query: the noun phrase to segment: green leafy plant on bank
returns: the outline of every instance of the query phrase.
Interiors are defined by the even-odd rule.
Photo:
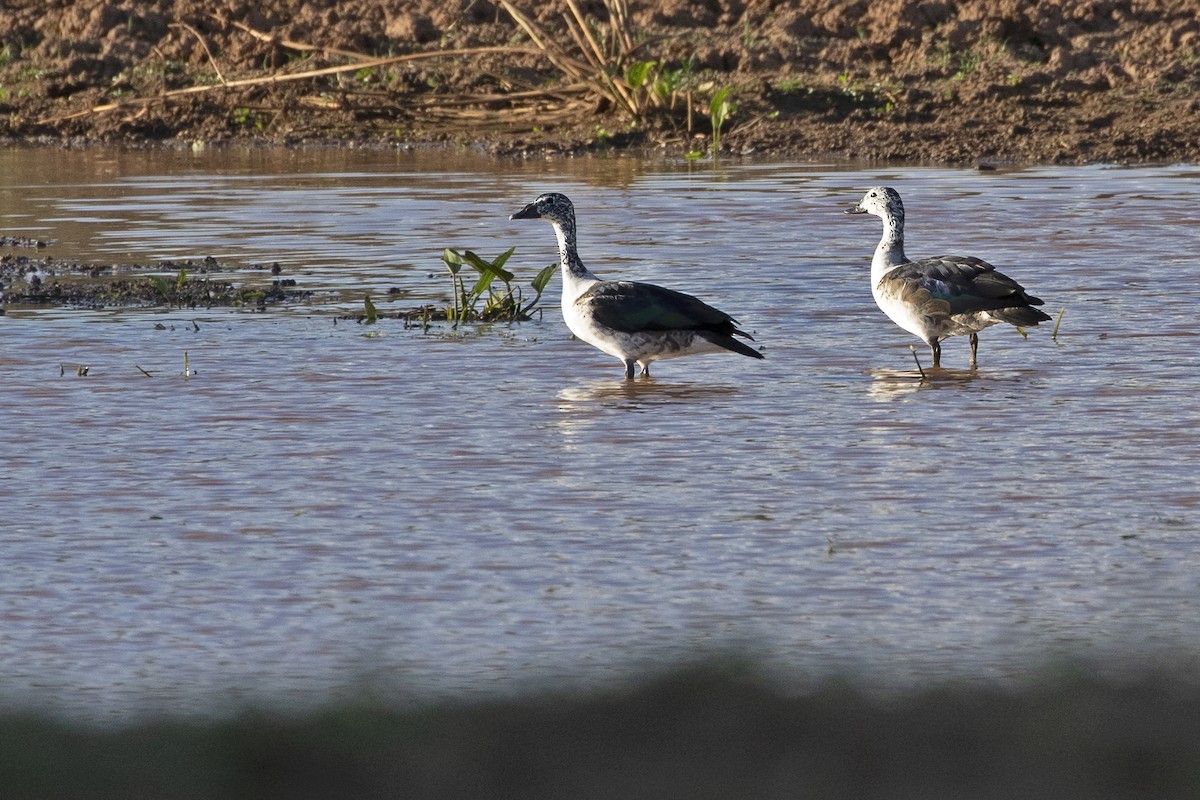
[[[738,106],[737,102],[732,99],[732,87],[726,86],[716,87],[711,81],[699,87],[697,91],[706,92],[712,92],[708,107],[709,119],[711,130],[711,155],[715,158],[720,154],[722,132],[728,119],[736,113]],[[702,158],[704,154],[702,150],[693,148],[684,155],[688,160],[696,160]]]
[[[726,86],[718,89],[714,94],[709,104],[710,118],[712,129],[712,151],[715,156],[720,150],[721,130],[728,118],[736,112],[737,106],[736,102],[730,99],[731,87]]]
[[[694,73],[694,59],[688,59],[679,66],[671,69],[663,60],[648,60],[635,62],[626,68],[624,77],[625,81],[638,99],[638,107],[643,109],[651,107],[663,108],[670,112],[675,110],[684,96],[691,78]]]
[[[265,119],[262,113],[247,107],[240,106],[233,109],[230,116],[233,122],[240,127],[252,127],[261,132],[265,127]]]

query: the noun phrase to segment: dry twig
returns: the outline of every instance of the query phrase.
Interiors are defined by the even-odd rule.
[[[189,24],[181,22],[176,23],[171,23],[169,27],[178,28],[182,28],[188,31],[198,40],[218,78],[223,85],[226,81],[214,57],[205,40],[198,30]]]
[[[224,24],[230,24],[261,41],[301,52],[319,52],[362,61],[367,61],[375,58],[365,54],[318,45],[314,45],[287,39],[282,39],[272,34],[261,31],[236,20],[227,20],[219,14],[210,13],[209,16]]]
[[[497,46],[434,51],[379,58],[354,64],[333,66],[296,73],[275,73],[270,75],[230,81],[220,84],[205,84],[167,91],[155,96],[124,99],[65,115],[40,119],[38,124],[51,124],[130,107],[144,107],[155,102],[222,89],[242,88],[291,82],[414,61],[434,58],[481,55],[490,53],[525,54],[540,54],[540,51],[529,48]]]
[[[628,83],[623,72],[635,49],[629,30],[626,0],[605,0],[608,15],[610,47],[607,53],[594,36],[585,16],[575,0],[565,0],[569,12],[561,15],[577,53],[569,53],[508,0],[498,0],[499,4],[555,66],[568,78],[589,84],[598,96],[606,99],[636,118],[641,118],[645,110],[637,92]]]

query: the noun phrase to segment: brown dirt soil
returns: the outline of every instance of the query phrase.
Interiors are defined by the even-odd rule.
[[[0,138],[56,142],[197,142],[456,144],[502,153],[575,152],[604,148],[656,150],[673,156],[710,149],[709,100],[723,86],[736,106],[722,130],[723,152],[954,162],[1057,162],[1196,161],[1200,153],[1200,0],[961,0],[630,0],[623,56],[609,56],[610,9],[620,0],[576,0],[613,76],[643,62],[662,99],[656,106],[647,89],[627,88],[645,109],[633,114],[604,86],[603,70],[563,72],[563,59],[586,66],[585,41],[572,39],[567,0],[513,3],[560,53],[559,66],[534,44],[500,0],[130,0],[78,3],[73,0],[15,0],[0,27]],[[376,59],[434,52],[447,55],[381,63]],[[336,70],[312,77],[294,77],[327,67]]]

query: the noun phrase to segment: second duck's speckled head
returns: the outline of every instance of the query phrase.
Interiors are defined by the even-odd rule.
[[[902,223],[904,216],[903,204],[897,191],[889,187],[874,187],[868,190],[859,204],[844,210],[848,214],[873,214],[886,220],[890,218]]]
[[[543,194],[520,210],[511,215],[510,219],[534,219],[539,218],[573,228],[575,220],[573,204],[569,198],[561,193],[552,192]]]

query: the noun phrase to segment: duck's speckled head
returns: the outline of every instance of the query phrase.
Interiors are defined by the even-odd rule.
[[[858,204],[845,210],[846,214],[872,214],[886,220],[890,219],[902,223],[904,216],[903,204],[897,191],[889,187],[874,187],[869,189]]]
[[[574,224],[574,210],[573,205],[569,198],[563,194],[553,192],[540,195],[534,201],[510,216],[510,219],[532,219],[539,218],[573,228]]]

